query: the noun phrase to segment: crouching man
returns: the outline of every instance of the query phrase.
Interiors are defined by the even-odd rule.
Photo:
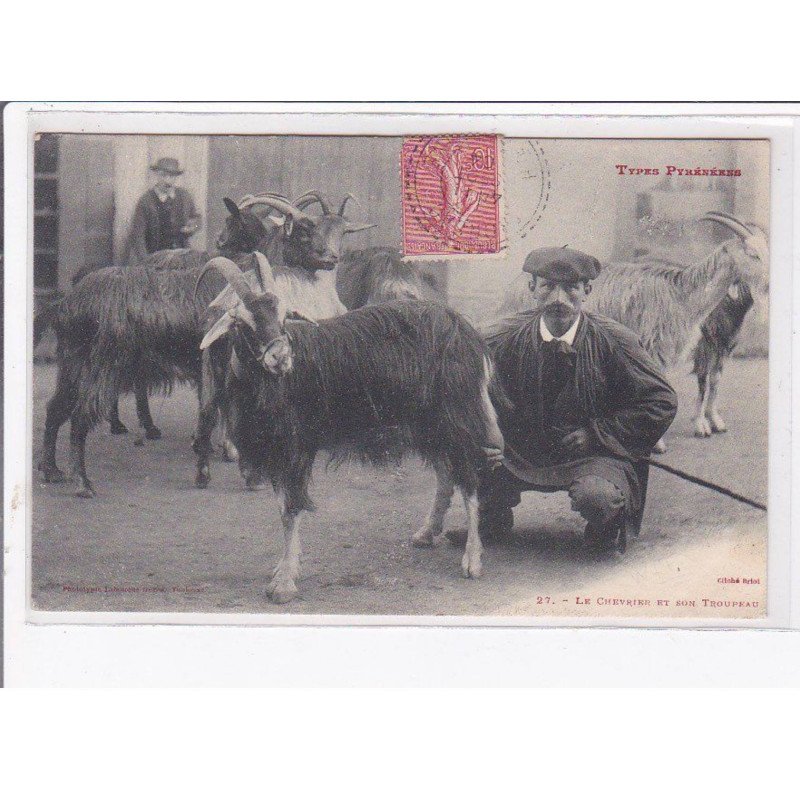
[[[537,308],[496,324],[484,332],[494,358],[498,377],[512,405],[497,412],[506,445],[502,463],[486,475],[479,490],[481,538],[485,541],[509,535],[513,526],[513,508],[520,503],[522,491],[550,492],[568,490],[573,508],[586,520],[585,539],[593,548],[625,550],[628,538],[638,535],[644,508],[648,470],[638,459],[646,456],[671,424],[677,409],[677,396],[631,330],[613,320],[581,310],[601,267],[594,257],[564,247],[533,250],[522,269],[531,275],[530,286]],[[493,454],[496,463],[500,461],[500,452]]]

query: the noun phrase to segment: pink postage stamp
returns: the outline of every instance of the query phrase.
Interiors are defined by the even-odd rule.
[[[500,251],[498,137],[493,135],[449,135],[445,136],[420,136],[405,138],[402,149],[403,245],[405,255],[476,254],[492,254]]]

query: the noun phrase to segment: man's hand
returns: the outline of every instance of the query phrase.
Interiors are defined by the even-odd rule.
[[[503,451],[499,449],[491,447],[484,447],[483,449],[489,469],[492,471],[503,464]]]
[[[201,221],[199,217],[191,217],[183,228],[181,228],[181,233],[188,235],[192,235],[199,229]]]
[[[581,428],[566,435],[559,444],[561,451],[566,455],[578,457],[587,454],[589,450],[590,440],[589,432],[585,428]]]

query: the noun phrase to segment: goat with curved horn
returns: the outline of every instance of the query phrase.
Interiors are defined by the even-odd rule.
[[[200,344],[200,350],[206,349],[229,331],[237,318],[242,320],[254,330],[256,326],[255,320],[247,305],[257,297],[237,263],[224,257],[217,257],[210,260],[203,268],[198,277],[198,284],[206,272],[215,270],[223,276],[240,301],[225,312],[206,333]],[[267,262],[267,270],[271,278],[271,270]],[[214,307],[220,296],[210,304]],[[259,272],[261,266],[259,260]]]
[[[339,217],[344,217],[346,206],[348,201],[352,200],[358,204],[357,198],[353,194],[348,193],[343,199],[337,212]]]
[[[291,217],[296,220],[305,220],[310,222],[314,219],[304,212],[302,208],[295,203],[291,203],[287,198],[281,196],[268,193],[254,195],[247,195],[240,199],[238,205],[239,209],[249,208],[256,205],[265,205],[273,208],[286,216]]]
[[[195,287],[195,292],[203,277],[207,272],[213,269],[219,272],[233,289],[241,300],[246,302],[253,299],[255,295],[238,265],[233,261],[225,257],[220,256],[211,259],[207,262],[198,275]],[[269,272],[271,277],[271,269]]]
[[[727,227],[737,235],[743,238],[748,238],[753,235],[753,231],[744,223],[735,217],[726,213],[717,211],[711,211],[705,213],[700,221],[714,221]]]
[[[377,224],[363,223],[356,223],[346,220],[345,221],[345,233],[352,233],[377,227]],[[357,198],[353,195],[348,193],[343,199],[338,210],[338,216],[344,219],[344,215],[347,203],[351,200],[358,204]]]
[[[311,191],[305,193],[295,200],[294,203],[298,208],[303,209],[314,203],[318,203],[322,210],[323,214],[328,215],[331,213],[330,209],[330,205],[326,198],[319,192],[315,191]]]
[[[590,312],[598,312],[627,326],[638,334],[646,350],[665,367],[672,368],[680,363],[693,341],[696,329],[724,298],[732,284],[738,281],[746,283],[755,291],[763,288],[768,279],[769,251],[766,236],[756,228],[752,229],[736,218],[711,210],[701,218],[723,225],[737,235],[721,243],[705,258],[688,266],[667,263],[658,259],[606,264],[593,284],[593,291],[585,309]],[[511,285],[497,314],[501,318],[535,306],[523,273]]]

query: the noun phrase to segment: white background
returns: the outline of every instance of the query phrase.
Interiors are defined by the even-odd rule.
[[[729,638],[712,642],[699,632],[687,633],[674,653],[664,632],[596,631],[591,639],[568,629],[544,633],[515,629],[500,631],[405,628],[401,629],[286,628],[292,617],[282,617],[280,627],[257,629],[241,626],[242,621],[275,623],[274,618],[223,618],[237,627],[136,627],[116,624],[95,628],[25,624],[26,533],[30,530],[30,413],[25,401],[29,395],[30,367],[22,346],[28,326],[23,303],[7,303],[6,418],[6,452],[26,454],[6,461],[6,515],[7,681],[38,685],[129,685],[139,680],[152,686],[173,682],[179,674],[190,685],[226,685],[231,682],[253,685],[437,685],[492,685],[496,679],[495,659],[514,662],[504,678],[512,685],[538,684],[552,674],[554,682],[570,686],[581,675],[586,655],[573,662],[574,651],[605,652],[593,679],[603,685],[662,682],[684,685],[693,681],[746,683],[750,660],[730,657],[715,667],[725,647],[736,649],[744,634],[718,634]],[[283,115],[277,108],[243,108],[241,116],[213,113],[214,108],[191,108],[188,114],[147,113],[125,114],[82,113],[70,107],[65,113],[47,112],[37,116],[35,129],[136,131],[147,129],[239,131],[423,132],[445,126],[449,130],[493,129],[507,135],[772,137],[772,145],[770,458],[768,620],[731,623],[740,626],[790,626],[789,452],[790,436],[790,343],[784,333],[791,314],[791,274],[782,266],[791,262],[792,136],[791,119],[554,117],[509,116],[469,117],[448,114],[446,119],[419,114],[375,116],[331,113],[316,117]],[[7,298],[29,295],[32,290],[28,255],[32,232],[27,224],[29,185],[25,179],[31,156],[26,147],[32,133],[22,105],[7,110],[6,142],[13,156],[7,160]],[[660,667],[676,655],[680,663],[643,679],[644,671],[621,668],[652,650],[660,653],[654,662]],[[35,619],[130,623],[128,615],[37,614]],[[141,614],[137,622],[178,622],[220,621],[207,615]],[[699,662],[688,656],[694,646],[713,659],[707,673],[696,674]],[[196,670],[198,652],[214,651],[203,659],[204,670]],[[794,603],[800,609],[800,587],[795,580]],[[697,623],[687,620],[675,624],[689,628]],[[442,622],[434,618],[420,621],[433,626]]]
[[[784,797],[796,791],[797,696],[770,692],[697,694],[491,693],[470,692],[375,695],[156,693],[0,693],[2,784],[6,797],[237,797],[273,795],[379,797],[637,797]],[[444,3],[362,4],[340,2],[321,8],[241,3],[234,9],[142,2],[131,8],[95,4],[34,4],[8,11],[0,61],[0,96],[22,98],[280,98],[574,99],[639,99],[790,98],[797,95],[796,30],[785,4],[765,0],[757,8],[677,2],[645,7],[639,2],[596,6]],[[386,685],[414,674],[427,684],[555,685],[800,685],[800,632],[583,631],[491,631],[476,654],[469,632],[442,662],[440,648],[376,648],[395,668],[379,674],[374,668],[374,640],[354,653],[352,683],[364,678]],[[264,657],[257,646],[232,650],[224,639],[217,648],[191,647],[188,669],[149,648],[150,666],[143,672],[133,650],[99,664],[123,683],[157,682],[174,687],[209,680],[209,667],[225,661],[230,673],[219,682],[270,684],[275,651]],[[284,677],[300,682],[311,670],[308,651],[298,647],[286,655]],[[59,649],[32,654],[58,668]],[[82,674],[85,683],[98,682],[97,664]],[[335,659],[329,680],[343,677]],[[482,35],[475,70],[476,26]]]

